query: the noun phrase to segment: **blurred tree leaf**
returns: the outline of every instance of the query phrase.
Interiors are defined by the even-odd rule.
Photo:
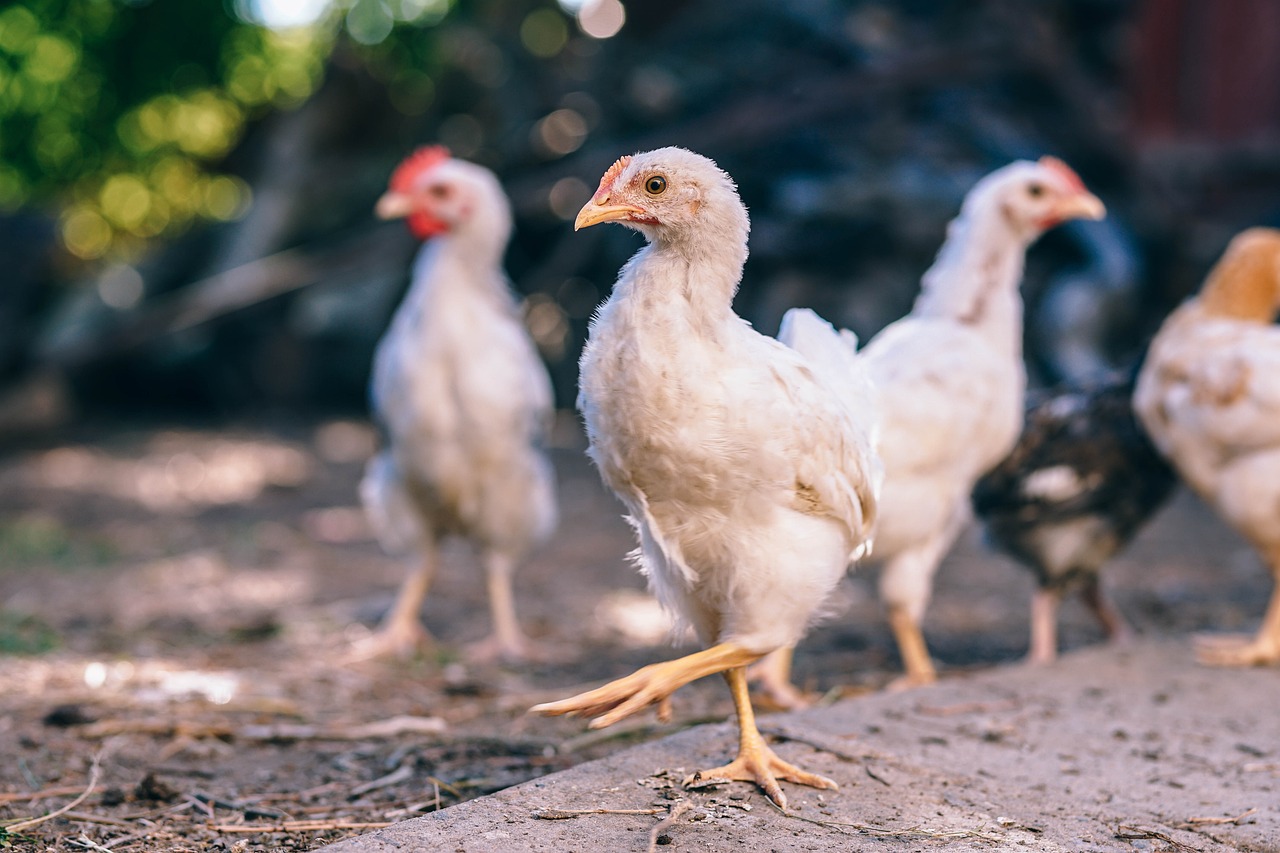
[[[239,140],[249,119],[269,109],[301,104],[319,84],[328,47],[323,27],[275,32],[238,19],[218,0],[123,2],[116,0],[18,0],[0,12],[0,212],[32,203],[61,207],[60,233],[66,249],[83,259],[133,252],[145,238],[176,233],[197,220],[229,220],[242,213],[250,200],[246,184],[213,168]]]

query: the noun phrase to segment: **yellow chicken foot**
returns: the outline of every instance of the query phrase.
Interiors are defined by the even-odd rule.
[[[739,667],[725,671],[724,677],[730,688],[737,713],[739,728],[739,750],[736,758],[728,764],[717,768],[695,772],[684,780],[685,787],[695,788],[711,784],[717,780],[754,781],[776,805],[784,811],[787,807],[787,799],[779,784],[779,779],[816,788],[838,790],[838,785],[828,778],[805,771],[779,758],[764,741],[757,727],[749,695],[745,668]]]
[[[545,715],[565,715],[594,717],[589,726],[592,730],[606,727],[653,704],[658,704],[660,717],[665,713],[669,716],[670,708],[666,701],[677,689],[699,678],[736,667],[742,667],[760,658],[760,654],[729,643],[721,643],[711,648],[671,661],[646,666],[632,674],[595,689],[561,701],[536,705],[529,711]]]
[[[356,644],[348,658],[350,660],[365,660],[385,657],[410,658],[422,650],[433,645],[433,638],[421,623],[419,613],[435,574],[435,556],[432,549],[428,548],[427,553],[416,568],[405,580],[391,609],[373,634]]]
[[[1030,613],[1031,631],[1030,647],[1026,660],[1029,664],[1041,665],[1053,662],[1057,656],[1057,614],[1061,596],[1057,590],[1037,589],[1033,594]]]
[[[510,662],[554,659],[553,652],[530,640],[523,632],[516,616],[511,579],[516,562],[505,554],[490,552],[484,557],[488,595],[493,629],[489,637],[467,647],[465,655],[472,663],[488,663],[499,659]]]
[[[792,683],[791,669],[794,647],[783,647],[772,652],[750,668],[747,673],[748,681],[757,685],[761,693],[774,705],[783,710],[794,710],[809,707],[812,703],[811,699]]]
[[[905,674],[891,682],[890,689],[899,690],[934,683],[937,678],[935,667],[931,659],[921,630],[917,622],[912,618],[904,607],[890,605],[888,619],[898,645],[905,670]]]
[[[1252,638],[1243,636],[1196,637],[1196,657],[1204,665],[1242,667],[1280,664],[1280,577],[1277,582],[1258,634]]]

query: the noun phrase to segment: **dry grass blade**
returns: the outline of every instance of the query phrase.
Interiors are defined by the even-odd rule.
[[[414,774],[413,767],[409,764],[403,764],[391,773],[352,788],[349,794],[353,797],[357,797],[373,791],[392,786],[411,779]]]
[[[83,790],[79,787],[62,786],[64,787],[49,788],[33,792],[7,793],[0,793],[0,803],[10,803],[36,800],[76,794]]]
[[[447,729],[447,723],[439,717],[403,715],[361,724],[340,724],[323,726],[288,723],[237,726],[227,722],[193,723],[168,718],[104,720],[81,728],[79,732],[85,738],[100,739],[119,734],[140,734],[197,739],[212,738],[270,742],[277,741],[320,740],[346,741],[390,738],[408,734],[442,735]]]
[[[1244,820],[1256,814],[1258,810],[1255,806],[1234,817],[1195,817],[1189,818],[1178,826],[1194,827],[1196,826],[1215,825],[1239,825]]]
[[[1157,840],[1165,842],[1175,849],[1181,851],[1191,851],[1191,853],[1202,853],[1201,849],[1183,843],[1171,838],[1168,834],[1154,830],[1133,826],[1119,825],[1114,834],[1115,838],[1123,840]]]
[[[63,815],[79,806],[92,792],[96,786],[100,773],[100,763],[101,753],[93,755],[89,779],[86,787],[75,799],[61,808],[43,816],[10,824],[2,828],[9,834],[16,833]]]
[[[530,813],[533,818],[543,820],[566,820],[589,815],[654,815],[663,813],[666,809],[660,808],[636,809],[609,809],[605,808],[587,809],[561,809],[553,808],[537,808]]]

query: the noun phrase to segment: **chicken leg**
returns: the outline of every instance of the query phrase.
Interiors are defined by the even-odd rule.
[[[536,656],[535,646],[524,634],[516,617],[512,587],[512,576],[516,562],[510,555],[497,551],[487,551],[483,558],[486,575],[486,582],[493,629],[488,637],[468,647],[466,656],[475,663],[483,663],[499,659],[510,661],[525,660]]]
[[[890,605],[888,609],[888,620],[898,645],[906,673],[890,683],[889,689],[897,690],[926,685],[935,682],[937,678],[936,670],[930,656],[919,624],[911,615],[905,606]]]
[[[419,612],[435,575],[438,555],[432,542],[422,549],[422,557],[415,568],[405,579],[392,606],[375,632],[356,646],[351,655],[352,660],[364,660],[381,657],[409,658],[433,643],[433,639],[421,622]]]
[[[761,692],[771,703],[784,710],[793,710],[805,708],[812,704],[811,699],[792,683],[791,672],[794,647],[788,646],[776,650],[763,658],[748,670],[748,680],[758,685]]]
[[[1098,619],[1109,641],[1116,643],[1123,643],[1132,637],[1133,632],[1128,623],[1112,603],[1102,588],[1100,576],[1095,573],[1090,575],[1081,593],[1084,601]]]
[[[1030,612],[1030,647],[1026,660],[1029,664],[1042,665],[1053,662],[1057,656],[1057,617],[1059,605],[1061,601],[1061,592],[1056,589],[1037,588],[1033,594]]]
[[[779,758],[765,742],[757,727],[749,694],[745,667],[735,667],[723,673],[732,694],[739,725],[739,750],[735,760],[718,768],[696,772],[683,780],[686,787],[697,788],[723,779],[755,782],[780,809],[787,809],[787,799],[779,784],[779,779],[816,788],[838,790],[837,784],[828,778],[805,771]]]
[[[1202,664],[1214,666],[1232,666],[1236,667],[1270,665],[1280,663],[1280,548],[1272,548],[1268,560],[1276,584],[1273,591],[1259,631],[1254,637],[1241,636],[1199,637],[1196,641],[1196,657]]]

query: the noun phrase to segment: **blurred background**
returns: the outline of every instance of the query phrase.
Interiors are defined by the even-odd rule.
[[[664,732],[647,721],[584,736],[580,721],[526,717],[527,707],[667,656],[667,621],[624,556],[634,537],[586,459],[575,415],[576,361],[590,316],[641,239],[623,228],[571,229],[574,215],[617,155],[681,144],[712,157],[737,180],[754,225],[737,311],[771,335],[787,307],[805,304],[866,338],[907,311],[965,193],[982,175],[1017,158],[1059,155],[1110,208],[1106,222],[1072,224],[1049,233],[1028,253],[1026,351],[1033,384],[1128,368],[1169,309],[1195,288],[1234,232],[1280,221],[1280,7],[1272,0],[734,0],[0,0],[0,684],[0,792],[83,785],[90,745],[112,737],[104,783],[121,792],[116,821],[155,814],[129,804],[155,798],[154,771],[177,797],[283,796],[290,812],[386,821],[442,804],[422,797],[421,772],[439,779],[446,806]],[[407,284],[415,243],[401,222],[376,222],[372,208],[400,159],[429,142],[495,169],[513,199],[517,223],[506,264],[564,409],[553,437],[562,531],[518,573],[515,588],[524,628],[558,653],[521,669],[465,665],[457,647],[488,632],[485,583],[468,548],[450,546],[423,615],[442,644],[420,661],[338,664],[388,608],[406,565],[380,551],[358,502],[357,483],[377,440],[367,418],[366,387],[374,348]],[[1263,609],[1256,555],[1201,505],[1184,497],[1109,572],[1120,610],[1146,635],[1253,628]],[[936,658],[949,673],[1015,660],[1025,652],[1031,576],[966,536],[943,568],[926,629]],[[900,669],[869,573],[857,573],[839,592],[840,617],[808,639],[796,663],[799,684],[834,697],[883,687]],[[222,738],[270,720],[346,726],[394,715],[431,717],[448,732],[313,746]],[[712,679],[681,690],[679,720],[724,719],[729,698]],[[190,849],[220,849],[199,808],[165,820]],[[1070,601],[1063,609],[1064,649],[1100,639],[1093,615]],[[0,807],[0,819],[28,816],[23,802]],[[172,735],[137,722],[180,720]],[[148,851],[178,849],[154,830]],[[410,761],[419,774],[376,780]]]
[[[787,307],[803,303],[866,336],[904,313],[966,190],[981,175],[1015,158],[1055,154],[1069,162],[1110,208],[1108,221],[1073,225],[1046,236],[1029,259],[1027,349],[1034,381],[1055,381],[1129,363],[1167,310],[1193,289],[1232,233],[1248,225],[1280,222],[1280,5],[1264,0],[1199,3],[1188,0],[957,0],[953,2],[561,0],[13,0],[0,9],[0,434],[8,437],[105,419],[219,422],[361,414],[373,348],[406,284],[414,243],[400,223],[375,223],[371,208],[397,161],[416,145],[435,141],[498,172],[513,198],[518,222],[507,265],[564,407],[573,405],[578,351],[591,313],[639,239],[620,228],[573,233],[570,220],[618,154],[674,143],[709,154],[734,176],[753,215],[751,255],[736,308],[768,334]]]

